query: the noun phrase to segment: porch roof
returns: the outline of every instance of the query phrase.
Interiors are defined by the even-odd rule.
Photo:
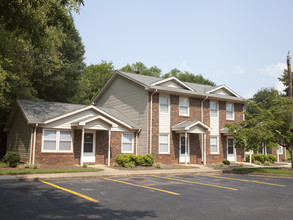
[[[175,124],[172,128],[172,131],[175,131],[179,133],[183,132],[192,133],[206,133],[206,132],[211,130],[211,128],[203,123],[199,121],[184,121],[180,123],[176,125]]]
[[[225,127],[221,129],[220,132],[222,134],[225,136],[233,136],[233,134],[228,131],[230,130],[226,127]]]

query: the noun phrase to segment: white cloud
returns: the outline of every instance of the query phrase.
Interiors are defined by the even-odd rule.
[[[277,81],[274,88],[280,92],[283,93],[283,92],[285,88],[285,87],[282,82],[278,81]]]
[[[245,73],[245,69],[239,65],[238,64],[235,68],[236,74],[243,75],[241,74]]]
[[[248,91],[242,96],[247,99],[254,97],[252,96],[258,91],[256,89],[252,88],[248,89]]]
[[[263,68],[259,68],[257,71],[260,73],[273,77],[279,77],[287,67],[286,63],[276,63],[278,64],[269,65]]]

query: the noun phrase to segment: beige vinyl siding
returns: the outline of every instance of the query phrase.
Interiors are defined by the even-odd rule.
[[[30,154],[31,140],[31,126],[27,125],[26,121],[23,116],[21,112],[18,110],[12,123],[10,129],[9,127],[9,131],[7,139],[7,152],[10,151],[18,152],[20,153],[21,161],[29,161]]]
[[[96,106],[101,107],[113,108],[119,111],[124,115],[140,126],[142,130],[140,134],[138,145],[138,153],[143,155],[147,153],[147,103],[148,93],[144,89],[144,87],[140,86],[121,76],[117,76],[117,77],[107,89],[101,97],[96,103]]]

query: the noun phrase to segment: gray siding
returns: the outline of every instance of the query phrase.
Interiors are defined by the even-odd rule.
[[[31,138],[31,126],[27,125],[26,121],[23,116],[19,110],[17,110],[17,112],[9,130],[7,141],[7,152],[10,151],[20,152],[21,161],[29,161],[30,152]]]
[[[142,129],[139,140],[138,145],[138,153],[142,155],[146,154],[148,150],[147,147],[147,97],[148,93],[144,89],[143,87],[136,84],[123,77],[118,76],[107,89],[102,96],[96,103],[96,106],[101,107],[113,108],[119,111],[124,115],[140,126]]]

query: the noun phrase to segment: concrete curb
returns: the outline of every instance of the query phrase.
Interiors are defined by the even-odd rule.
[[[176,170],[167,170],[151,172],[152,171],[144,172],[132,172],[116,173],[110,172],[106,173],[102,173],[102,172],[106,172],[108,171],[103,171],[96,173],[88,172],[90,173],[72,173],[50,174],[42,174],[14,175],[0,176],[0,183],[11,182],[22,182],[31,181],[54,180],[77,179],[93,179],[111,177],[117,177],[140,176],[163,175],[172,175],[195,174],[199,173],[204,174],[218,174],[223,172],[220,170],[201,170],[185,169],[187,170],[182,169],[178,169]]]

